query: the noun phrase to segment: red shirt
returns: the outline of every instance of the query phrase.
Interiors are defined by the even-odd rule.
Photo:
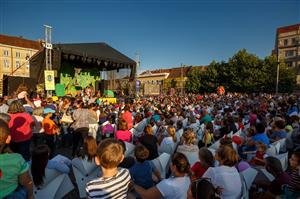
[[[202,176],[206,171],[208,169],[206,169],[202,167],[200,162],[196,162],[192,167],[191,169],[195,175],[195,176],[197,179],[202,177]]]
[[[127,130],[123,131],[124,130],[118,130],[115,134],[116,139],[117,139],[121,140],[125,142],[131,142],[132,138],[132,136],[131,132]]]
[[[9,127],[10,129],[12,142],[22,142],[31,139],[32,135],[32,129],[31,125],[35,124],[34,123],[34,121],[30,114],[26,113],[18,113],[14,114],[9,114],[11,118],[10,122],[9,123]]]

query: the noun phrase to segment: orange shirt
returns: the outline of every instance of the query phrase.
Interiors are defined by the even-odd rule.
[[[51,135],[55,135],[58,131],[58,129],[56,125],[53,120],[47,118],[44,118],[43,122],[42,120],[42,126],[44,129],[45,134]]]

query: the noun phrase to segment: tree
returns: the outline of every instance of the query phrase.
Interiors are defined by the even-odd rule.
[[[176,88],[177,81],[174,79],[172,79],[170,83],[170,87],[172,88]]]
[[[210,63],[206,71],[203,73],[193,71],[188,75],[187,90],[193,93],[214,92],[218,86],[224,86],[226,91],[235,92],[275,92],[277,64],[277,60],[275,56],[269,56],[262,59],[255,55],[247,52],[244,48],[235,54],[226,62],[223,61],[219,62],[214,61]],[[296,85],[296,77],[295,70],[282,62],[280,62],[279,67],[280,72],[279,81],[279,92],[292,92]]]

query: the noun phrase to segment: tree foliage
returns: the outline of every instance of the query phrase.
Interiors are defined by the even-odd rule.
[[[224,86],[226,91],[235,92],[275,92],[277,68],[277,60],[275,56],[268,56],[261,60],[258,56],[249,53],[244,49],[237,52],[233,57],[229,58],[228,62],[218,62],[214,61],[210,63],[206,71],[201,73],[199,70],[192,70],[188,75],[188,82],[186,83],[187,91],[193,93],[214,92],[218,86]],[[296,75],[294,69],[281,62],[280,61],[279,68],[280,73],[279,80],[279,92],[292,92],[296,84]]]

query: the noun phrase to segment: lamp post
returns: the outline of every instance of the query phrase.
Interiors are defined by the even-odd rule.
[[[277,70],[276,85],[276,94],[278,94],[278,90],[279,78],[279,52],[277,49]]]

